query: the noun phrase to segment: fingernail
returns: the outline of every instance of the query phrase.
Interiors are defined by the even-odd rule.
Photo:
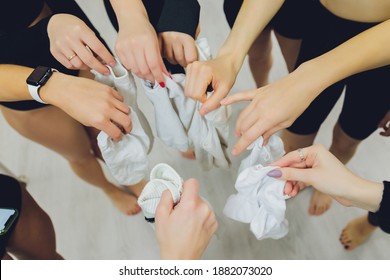
[[[232,151],[232,155],[236,156],[238,153],[237,149],[235,147]]]
[[[110,74],[110,72],[104,72],[105,77],[106,76],[109,76]]]
[[[345,249],[349,249],[349,246],[344,246]]]
[[[281,170],[277,169],[273,169],[275,170],[272,170],[266,174],[268,176],[274,178],[279,178],[283,175],[282,174]]]
[[[235,133],[236,137],[240,137],[241,135],[241,133],[237,131],[235,131]]]
[[[161,82],[159,83],[160,87],[165,88],[165,83],[163,82]]]
[[[117,64],[115,63],[117,62],[113,61],[108,64],[112,67],[113,67]]]

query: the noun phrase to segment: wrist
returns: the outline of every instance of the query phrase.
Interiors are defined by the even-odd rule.
[[[382,199],[383,193],[384,188],[383,183],[378,183],[365,180],[359,177],[356,177],[356,180],[349,194],[349,199],[353,206],[365,209],[372,212],[376,212],[379,208]]]
[[[238,74],[241,68],[245,58],[245,53],[244,56],[241,52],[228,49],[221,49],[218,53],[216,57],[216,59],[221,59],[226,63],[234,70],[236,75]]]
[[[42,86],[39,90],[39,94],[42,100],[48,104],[57,105],[59,102],[58,98],[59,99],[61,91],[57,90],[61,87],[56,86],[63,80],[68,76],[59,72],[53,72],[52,76],[51,77],[44,86]],[[65,82],[64,85],[66,84]]]

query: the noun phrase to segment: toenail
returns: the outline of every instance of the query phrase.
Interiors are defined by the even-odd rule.
[[[345,249],[349,249],[349,246],[344,246]]]

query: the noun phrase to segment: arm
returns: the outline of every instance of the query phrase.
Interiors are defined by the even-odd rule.
[[[372,182],[364,179],[354,174],[350,171],[334,156],[325,148],[321,145],[315,145],[302,149],[304,160],[302,161],[298,152],[294,150],[281,158],[281,159],[271,164],[282,168],[271,171],[268,176],[288,181],[285,188],[285,193],[295,197],[299,187],[310,185],[322,192],[330,195],[345,206],[355,206],[375,213],[379,208],[382,200],[384,185],[381,183]]]
[[[110,1],[118,19],[119,29],[118,37],[115,48],[117,54],[120,60],[125,67],[141,78],[154,82],[157,81],[163,88],[165,86],[163,73],[168,74],[162,59],[157,35],[152,25],[150,24],[146,10],[141,0],[129,0],[127,1],[115,0]]]
[[[200,259],[210,240],[216,230],[218,225],[213,212],[208,205],[198,194],[198,181],[191,179],[184,183],[183,187],[183,191],[180,202],[174,207],[172,197],[168,190],[164,191],[159,204],[156,210],[155,220],[156,224],[156,234],[160,247],[160,251],[161,259]]]
[[[239,93],[222,100],[221,104],[226,105],[245,100],[253,100],[250,105],[241,112],[236,125],[236,135],[243,135],[233,149],[233,154],[239,154],[256,139],[262,135],[266,140],[274,133],[279,130],[290,126],[320,93],[329,86],[351,75],[364,71],[390,64],[390,54],[388,50],[390,45],[390,19],[356,36],[334,49],[316,58],[302,64],[294,72],[274,83],[255,90]]]
[[[245,0],[241,8],[231,32],[219,52],[215,59],[207,62],[195,62],[189,65],[187,69],[187,81],[185,91],[186,95],[201,102],[209,84],[213,85],[214,91],[213,96],[203,104],[199,112],[203,115],[219,107],[221,100],[227,95],[234,83],[237,75],[243,63],[244,59],[252,44],[283,4],[284,0],[275,0],[271,1],[267,0]]]
[[[131,129],[131,121],[128,115],[129,111],[129,107],[122,102],[123,98],[114,90],[110,87],[89,79],[76,77],[55,72],[45,85],[39,89],[40,98],[48,103],[58,107],[75,119],[87,126],[92,126],[104,131],[108,134],[115,140],[119,140],[122,134],[120,129],[110,121],[113,120],[124,128],[127,134]],[[26,80],[33,70],[32,68],[13,65],[0,64],[0,101],[32,100],[27,87]]]

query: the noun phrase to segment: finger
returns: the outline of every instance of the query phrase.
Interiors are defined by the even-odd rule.
[[[285,167],[283,168],[275,169],[268,173],[267,175],[271,177],[287,181],[296,181],[306,183],[310,183],[311,179],[311,175],[312,169],[303,169],[295,168]]]
[[[89,67],[89,69],[93,69],[102,74],[107,75],[109,74],[109,71],[107,67],[102,63],[87,49],[85,45],[79,43],[79,44],[73,46],[76,53],[83,63]]]
[[[143,52],[143,50],[138,50],[134,53],[133,57],[134,61],[134,65],[130,66],[132,67],[131,69],[134,74],[143,79],[149,80],[150,81],[154,83],[155,81],[153,76],[148,66],[146,61],[146,57]]]
[[[236,123],[235,132],[237,136],[240,136],[242,131],[243,131],[242,126],[248,116],[254,112],[256,108],[255,104],[252,101],[246,108],[241,111],[237,119]]]
[[[175,60],[172,47],[168,46],[164,46],[164,55],[166,59],[169,63],[175,65],[179,63]]]
[[[114,57],[113,56],[100,40],[97,38],[95,34],[91,35],[93,36],[89,36],[83,37],[83,41],[92,51],[94,53],[102,59],[105,63],[110,65],[111,66],[115,66],[116,62]]]
[[[306,167],[311,167],[308,162],[302,160],[297,150],[296,150],[288,153],[278,160],[270,164],[273,166],[286,167],[291,166],[295,164],[302,165]],[[309,148],[302,148],[302,154],[307,156],[304,158],[307,158],[310,152]]]
[[[68,69],[73,69],[71,70],[75,69],[75,68],[69,60],[63,54],[56,51],[53,51],[52,53],[53,55],[57,60],[58,61],[64,66]]]
[[[81,70],[87,70],[90,68],[78,57],[77,53],[76,56],[71,57],[71,59],[69,60],[71,64],[73,65],[74,69]],[[67,58],[69,59],[69,57]]]
[[[184,40],[183,45],[185,60],[186,65],[185,66],[183,65],[181,66],[185,67],[189,64],[193,62],[198,60],[198,54],[194,40],[193,41],[192,36],[190,40]]]
[[[184,49],[182,44],[178,42],[175,42],[172,47],[173,47],[173,51],[175,60],[183,67],[186,67],[187,65],[185,60]]]
[[[212,75],[209,69],[206,68],[201,65],[200,62],[194,62],[187,67],[187,79],[185,89],[185,95],[197,101],[202,101],[202,98],[206,93],[208,85],[212,82]]]
[[[131,131],[132,123],[131,118],[126,114],[117,110],[116,110],[111,113],[111,120],[115,122],[116,124],[120,126],[120,128],[122,131],[122,133],[126,134],[130,132]]]
[[[165,86],[165,78],[164,78],[161,66],[160,60],[162,60],[161,56],[158,50],[154,50],[153,52],[152,49],[149,53],[145,53],[145,60],[147,63],[148,68],[153,78],[152,82],[156,81],[161,85],[159,86],[166,87],[162,85],[164,83]]]
[[[245,132],[242,135],[239,140],[235,145],[233,148],[232,153],[233,155],[237,155],[241,153],[243,151],[258,138],[262,135],[261,126],[262,125],[258,122]]]
[[[386,126],[386,124],[390,123],[390,120],[389,120],[386,118],[387,114],[380,122],[378,126],[378,127],[382,127],[385,128]]]
[[[275,127],[274,127],[269,130],[268,129],[265,133],[264,132],[262,136],[263,138],[263,146],[267,145],[271,136],[281,129],[282,129],[281,127],[277,126]]]
[[[96,127],[99,129],[105,132],[116,142],[120,140],[122,136],[122,133],[120,129],[110,121],[107,120],[105,124],[102,128]]]
[[[181,201],[191,200],[198,199],[199,197],[198,192],[199,194],[199,184],[197,180],[192,178],[184,182],[183,187],[183,192],[181,197]]]
[[[174,202],[171,194],[169,190],[165,190],[162,194],[158,205],[156,209],[155,216],[155,221],[156,223],[160,223],[162,221],[167,219],[170,215],[172,211],[174,206]]]
[[[245,118],[239,118],[236,125],[236,132],[242,135],[248,130],[252,127],[258,125],[258,119],[257,112],[253,111],[252,111],[248,114],[247,114]]]
[[[289,181],[287,181],[284,188],[284,195],[290,195],[291,191],[292,193],[293,187],[293,183]]]
[[[242,101],[251,101],[257,95],[256,90],[247,90],[249,91],[245,91],[237,93],[236,93],[221,100],[221,105],[228,105]]]
[[[124,98],[120,93],[113,89],[112,88],[111,93],[113,96],[115,98],[123,103],[124,99]]]
[[[220,102],[228,93],[230,89],[230,88],[227,87],[222,85],[216,86],[213,83],[214,92],[208,100],[201,106],[200,110],[200,114],[203,116],[207,114],[207,113],[216,109],[220,106]]]
[[[121,101],[117,100],[113,100],[113,104],[115,107],[116,108],[120,111],[127,115],[129,115],[130,111],[130,110],[129,106]]]

